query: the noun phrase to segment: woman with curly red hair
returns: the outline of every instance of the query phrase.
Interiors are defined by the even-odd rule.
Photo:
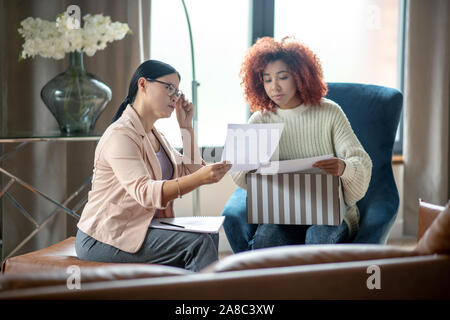
[[[253,113],[248,123],[285,123],[284,129],[275,154],[282,160],[298,159],[333,154],[333,159],[316,162],[313,166],[322,170],[331,175],[340,176],[343,186],[344,199],[347,207],[343,223],[339,226],[313,225],[284,225],[268,224],[254,225],[246,223],[246,206],[245,202],[240,206],[233,206],[234,210],[222,213],[226,216],[224,226],[227,237],[234,252],[274,246],[310,243],[327,243],[350,242],[357,232],[359,224],[359,212],[356,204],[366,193],[371,177],[372,162],[354,133],[346,116],[338,104],[326,98],[327,86],[323,78],[321,65],[315,54],[306,46],[292,38],[287,37],[278,42],[268,36],[258,40],[249,50],[242,64],[240,74],[245,97]],[[234,181],[241,189],[246,189],[245,171],[230,173]]]

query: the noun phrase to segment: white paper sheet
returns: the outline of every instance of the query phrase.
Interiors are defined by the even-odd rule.
[[[303,171],[316,172],[314,171],[320,172],[321,170],[317,168],[313,168],[312,165],[316,162],[323,160],[330,159],[334,157],[331,153],[329,155],[300,159],[289,160],[277,161],[272,161],[268,164],[264,166],[260,166],[256,172],[257,173],[264,175],[283,173],[296,172]]]
[[[259,168],[261,163],[267,163],[269,162],[277,147],[284,127],[284,123],[270,123],[268,124],[228,124],[226,140],[222,156],[222,161],[227,160],[232,163],[232,167],[228,172],[253,170]]]

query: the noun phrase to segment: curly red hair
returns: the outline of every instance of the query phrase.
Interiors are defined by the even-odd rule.
[[[289,68],[295,80],[298,93],[304,104],[312,106],[316,105],[320,105],[321,98],[325,96],[327,92],[327,85],[323,78],[322,68],[319,59],[308,47],[297,41],[292,37],[285,37],[279,43],[270,37],[262,37],[248,51],[241,66],[241,69],[239,74],[242,79],[241,84],[244,90],[244,97],[249,104],[251,112],[259,110],[264,111],[272,111],[276,105],[267,95],[264,88],[263,75],[263,71],[269,62],[280,60],[284,62]]]

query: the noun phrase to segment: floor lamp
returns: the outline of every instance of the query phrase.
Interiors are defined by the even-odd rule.
[[[187,22],[190,41],[191,54],[192,74],[192,80],[191,84],[192,90],[192,102],[194,106],[193,126],[195,139],[198,136],[198,119],[197,96],[197,88],[200,84],[196,81],[195,68],[195,64],[194,49],[192,33],[189,16],[186,5],[184,0],[181,0],[184,10]],[[193,216],[200,215],[200,191],[197,187],[193,192]]]

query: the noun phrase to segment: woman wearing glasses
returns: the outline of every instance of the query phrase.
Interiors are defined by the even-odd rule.
[[[182,267],[196,272],[218,259],[218,234],[201,234],[148,228],[153,217],[174,217],[172,201],[202,185],[219,182],[232,165],[225,163],[206,164],[201,157],[194,135],[192,124],[194,111],[193,104],[187,101],[179,89],[180,75],[173,67],[160,61],[150,60],[143,63],[138,67],[131,80],[127,96],[117,111],[112,124],[108,127],[98,143],[95,153],[92,187],[88,200],[77,226],[76,247],[77,256],[84,260],[104,262],[151,263]],[[172,148],[162,133],[155,129],[154,124],[156,120],[170,117],[175,110],[183,142],[183,156]]]

